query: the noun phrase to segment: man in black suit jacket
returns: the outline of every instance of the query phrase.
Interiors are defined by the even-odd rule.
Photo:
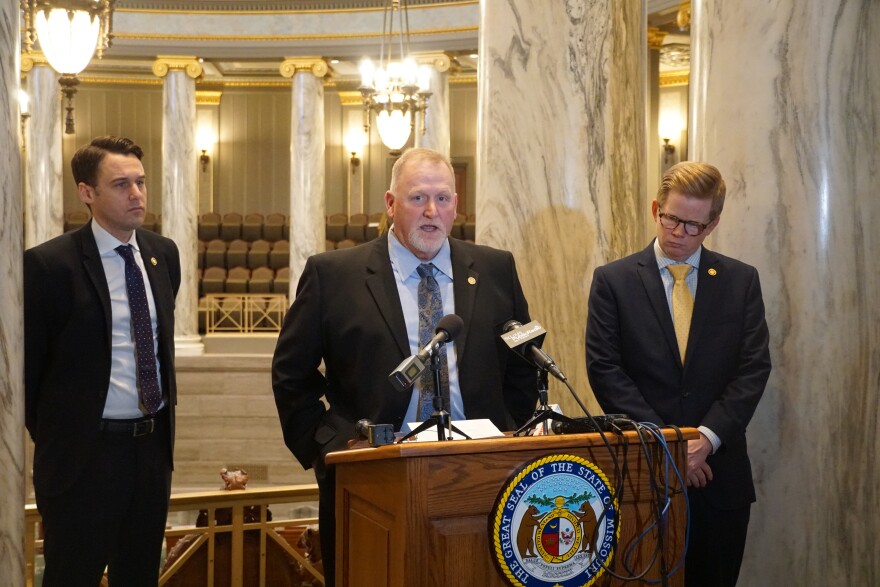
[[[174,307],[181,276],[177,246],[170,240],[139,228],[145,216],[146,190],[141,148],[126,138],[100,137],[76,152],[71,163],[80,199],[89,206],[93,219],[86,225],[24,252],[26,426],[35,443],[34,482],[37,504],[43,518],[45,562],[44,586],[97,586],[107,566],[111,586],[156,585],[170,490],[176,394],[174,366]],[[149,315],[142,323],[143,344],[135,343],[124,259],[115,247],[131,244],[134,263],[139,267]],[[150,376],[153,391],[157,380],[162,403],[148,409],[137,391]]]
[[[349,440],[356,437],[355,423],[362,418],[392,425],[398,431],[407,416],[413,418],[418,392],[397,393],[387,377],[402,360],[415,353],[418,342],[418,313],[413,291],[420,280],[414,269],[421,263],[433,262],[439,269],[435,274],[443,293],[444,314],[454,313],[461,317],[465,326],[446,353],[449,358],[451,411],[454,418],[489,418],[502,430],[511,430],[531,417],[538,397],[534,369],[510,351],[500,336],[507,320],[529,321],[528,310],[511,253],[448,238],[456,212],[455,176],[447,159],[427,149],[408,150],[394,165],[390,189],[386,194],[387,212],[393,223],[390,233],[358,247],[315,255],[308,260],[280,335],[273,364],[273,386],[286,444],[305,468],[315,467],[321,492],[320,522],[326,584],[333,585],[333,572],[335,475],[323,463],[324,454],[346,447]],[[323,359],[326,371],[318,371]]]
[[[735,586],[742,560],[751,503],[756,499],[744,434],[770,375],[769,338],[757,269],[701,247],[704,239],[718,225],[726,190],[718,169],[708,164],[685,162],[668,169],[651,210],[657,226],[657,239],[643,251],[596,269],[590,294],[586,339],[587,373],[598,402],[607,413],[624,413],[637,421],[700,427],[700,439],[688,441],[688,491],[691,530],[685,570],[687,586]],[[673,322],[672,266],[682,263],[692,265],[685,282],[694,303],[684,354]]]

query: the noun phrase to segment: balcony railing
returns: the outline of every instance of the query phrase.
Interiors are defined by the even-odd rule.
[[[213,491],[175,494],[171,496],[169,512],[193,511],[206,512],[207,526],[188,526],[166,530],[166,545],[186,537],[189,543],[161,573],[159,587],[174,583],[174,578],[189,562],[202,547],[207,549],[205,587],[213,587],[216,577],[224,576],[223,583],[236,587],[243,587],[246,576],[258,575],[260,587],[267,587],[267,555],[271,544],[277,545],[292,561],[296,561],[314,583],[324,585],[323,576],[306,557],[291,545],[285,535],[285,530],[317,523],[316,518],[279,518],[273,510],[273,520],[268,520],[268,505],[292,504],[318,501],[318,486],[313,484],[232,491]],[[26,523],[25,540],[26,586],[34,587],[37,552],[42,550],[42,540],[38,539],[38,529],[41,518],[36,506],[30,505],[25,508]],[[228,560],[221,560],[218,542],[230,544]],[[258,545],[258,551],[246,555],[246,542]],[[217,524],[218,514],[224,521],[228,518],[229,523]],[[253,568],[255,559],[257,568]]]
[[[280,332],[284,317],[288,308],[288,297],[282,294],[207,294],[200,302],[199,313],[200,322],[206,334],[221,333],[261,333]]]

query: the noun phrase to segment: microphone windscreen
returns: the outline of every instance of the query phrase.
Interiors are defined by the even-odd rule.
[[[442,317],[439,321],[435,330],[435,334],[440,332],[441,330],[446,332],[448,336],[448,341],[446,342],[452,341],[458,336],[463,328],[463,320],[458,315],[450,314]]]
[[[356,431],[364,438],[369,439],[370,434],[369,429],[373,424],[372,420],[366,419],[359,419],[355,425]]]
[[[507,333],[513,330],[522,326],[520,322],[516,320],[509,320],[504,324],[503,329],[503,333]]]

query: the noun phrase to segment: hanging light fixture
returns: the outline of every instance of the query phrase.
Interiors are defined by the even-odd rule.
[[[427,102],[431,94],[428,81],[431,73],[427,66],[418,67],[410,54],[407,0],[388,0],[383,12],[383,31],[378,64],[374,64],[369,58],[363,59],[360,66],[361,82],[359,89],[363,97],[365,130],[369,131],[371,112],[376,112],[376,123],[381,141],[394,153],[399,153],[408,140],[413,127],[413,118],[416,112],[424,112],[427,108]],[[398,47],[397,60],[393,59],[394,45]],[[424,135],[424,116],[420,131]],[[397,19],[397,30],[395,33],[395,15]]]
[[[40,47],[51,67],[61,74],[59,81],[63,94],[67,101],[65,124],[65,134],[74,134],[73,99],[79,81],[77,75],[85,69],[94,54],[100,59],[112,43],[112,17],[115,0],[21,0],[25,26],[24,42],[27,52],[32,51],[35,41],[39,40]]]

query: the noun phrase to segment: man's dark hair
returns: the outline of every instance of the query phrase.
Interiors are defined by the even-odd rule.
[[[76,184],[83,183],[93,187],[96,185],[99,165],[108,152],[124,155],[135,155],[140,161],[143,157],[143,149],[128,138],[107,135],[95,138],[88,144],[77,150],[71,161],[72,173]]]

